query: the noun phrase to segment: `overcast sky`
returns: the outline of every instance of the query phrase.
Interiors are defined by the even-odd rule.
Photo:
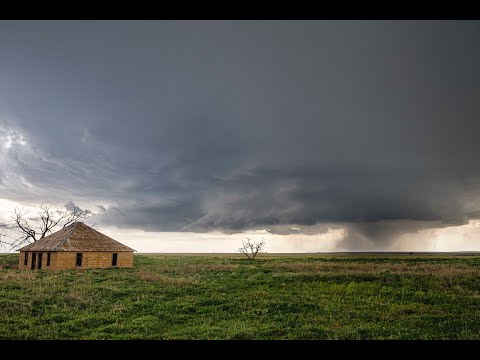
[[[246,232],[260,234],[270,241],[271,250],[283,251],[439,249],[432,239],[449,240],[448,250],[470,250],[479,231],[476,221],[480,216],[480,23],[472,21],[151,21],[0,21],[0,203],[0,221],[6,222],[11,206],[51,203],[59,207],[73,203],[94,213],[88,221],[135,245],[134,236],[140,249],[179,251],[210,249],[235,250]],[[437,235],[462,229],[467,232],[449,238]]]

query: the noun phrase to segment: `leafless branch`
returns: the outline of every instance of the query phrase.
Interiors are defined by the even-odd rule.
[[[18,208],[14,208],[11,218],[13,227],[17,232],[17,236],[7,241],[5,234],[0,233],[0,245],[8,245],[13,249],[17,249],[22,246],[42,239],[61,226],[64,228],[69,225],[85,218],[89,210],[83,210],[78,207],[60,212],[52,210],[50,205],[42,205],[39,207],[38,218],[27,218],[28,211],[22,210]]]
[[[3,230],[3,225],[0,225],[0,247],[2,246],[9,245],[9,243],[4,240],[6,236],[6,235]]]
[[[247,238],[247,240],[243,240],[242,243],[242,247],[240,247],[237,251],[243,253],[247,258],[252,260],[255,259],[256,255],[264,248],[266,244],[264,239],[262,238],[263,239],[259,242],[253,241],[251,239]]]

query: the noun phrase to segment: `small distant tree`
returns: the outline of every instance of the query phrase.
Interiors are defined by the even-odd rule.
[[[264,239],[262,237],[262,240],[258,242],[252,240],[248,238],[247,239],[242,241],[243,245],[243,246],[238,249],[238,252],[240,252],[244,254],[247,258],[247,259],[251,260],[255,259],[256,255],[260,252],[262,251],[266,244]]]

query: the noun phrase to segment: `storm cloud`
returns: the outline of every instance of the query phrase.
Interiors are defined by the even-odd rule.
[[[133,21],[1,22],[0,32],[0,197],[31,203],[54,202],[92,208],[96,223],[152,231],[221,231],[229,233],[253,228],[266,229],[273,233],[326,232],[328,228],[343,227],[348,231],[343,245],[354,250],[364,242],[388,241],[399,234],[425,228],[465,224],[480,214],[480,22],[446,21],[357,21]]]

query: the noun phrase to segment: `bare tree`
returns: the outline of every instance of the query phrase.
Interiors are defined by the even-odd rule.
[[[240,252],[244,254],[247,258],[252,260],[255,259],[256,255],[264,248],[266,244],[264,239],[262,238],[263,239],[259,242],[253,241],[251,239],[247,238],[247,240],[242,240],[243,246],[238,249],[238,252]]]
[[[13,249],[17,249],[22,246],[42,239],[53,231],[58,228],[63,228],[77,221],[84,219],[89,212],[88,210],[83,210],[76,206],[70,209],[64,211],[54,210],[48,205],[41,205],[38,212],[38,217],[27,217],[28,211],[23,211],[18,208],[15,208],[11,217],[12,225],[8,228],[15,230],[16,234],[10,241],[0,237],[0,244],[5,245],[9,245]]]

